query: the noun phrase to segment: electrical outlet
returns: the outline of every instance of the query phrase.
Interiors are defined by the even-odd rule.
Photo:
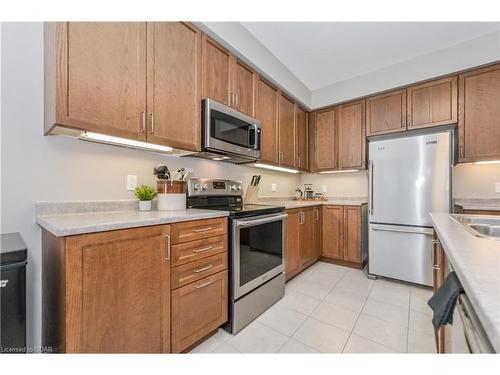
[[[137,175],[127,175],[127,182],[126,187],[128,191],[134,191],[137,186]]]
[[[322,193],[326,193],[327,192],[327,188],[326,185],[322,185],[321,187],[322,191]]]
[[[500,193],[500,182],[496,182],[495,185],[495,191],[496,193]]]
[[[272,183],[271,186],[271,188],[272,192],[276,192],[277,191],[277,187],[276,183]]]

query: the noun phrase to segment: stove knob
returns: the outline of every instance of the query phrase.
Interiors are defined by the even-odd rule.
[[[203,190],[207,190],[208,189],[208,185],[207,184],[203,184],[202,187]]]
[[[241,189],[241,185],[237,185],[237,190],[240,191]]]
[[[232,186],[231,184],[231,190],[237,190],[237,186],[233,184]]]
[[[193,185],[193,188],[196,190],[198,190],[200,187],[201,186],[197,183]]]

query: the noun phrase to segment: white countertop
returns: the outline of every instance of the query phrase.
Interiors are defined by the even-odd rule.
[[[142,212],[137,210],[129,211],[117,211],[97,212],[45,215],[36,215],[36,222],[42,227],[56,236],[65,236],[129,228],[165,224],[179,222],[228,216],[228,212],[222,211],[195,209],[185,209],[187,210],[167,211],[154,211]]]
[[[334,198],[336,199],[320,200],[279,200],[261,201],[257,204],[266,205],[283,206],[287,209],[300,208],[313,206],[324,205],[354,205],[359,206],[368,202],[366,198]]]
[[[431,217],[448,259],[462,284],[466,293],[472,304],[496,352],[500,352],[500,241],[477,237],[470,233],[460,224],[447,214],[436,214],[432,213]]]

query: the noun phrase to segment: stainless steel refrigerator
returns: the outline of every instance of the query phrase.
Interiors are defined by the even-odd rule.
[[[368,275],[381,276],[432,286],[432,225],[429,213],[433,212],[448,213],[451,209],[451,169],[453,162],[453,130],[447,130],[434,133],[407,135],[393,139],[377,138],[369,140],[369,250]]]

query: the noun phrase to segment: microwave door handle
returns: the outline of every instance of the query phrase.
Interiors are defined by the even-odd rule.
[[[252,130],[254,133],[254,142],[252,146],[252,149],[257,150],[260,148],[260,130],[257,124],[252,124],[251,132]],[[251,134],[251,133],[252,132],[248,133]]]

